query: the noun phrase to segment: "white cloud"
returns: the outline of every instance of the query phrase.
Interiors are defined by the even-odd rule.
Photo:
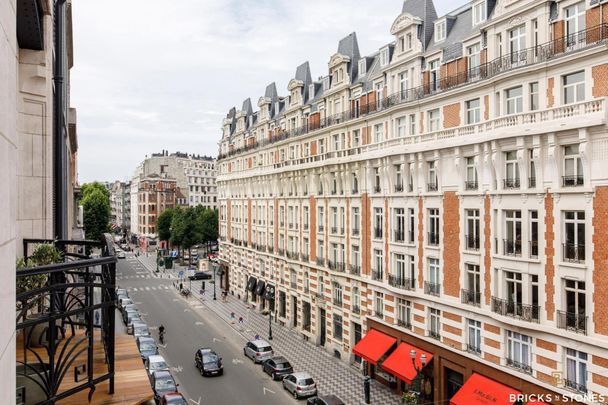
[[[307,0],[182,0],[170,2],[158,0],[104,0],[103,5],[91,0],[73,4],[75,58],[71,86],[72,106],[78,108],[79,130],[79,181],[127,179],[145,155],[165,149],[212,155],[216,155],[222,118],[231,106],[239,106],[250,96],[254,106],[268,84],[274,81],[280,94],[287,94],[286,85],[300,63],[309,60],[313,78],[326,74],[329,58],[336,51],[338,40],[356,30],[362,54],[370,54],[392,39],[389,33],[390,25],[402,9],[400,0]],[[438,14],[448,11],[448,0],[437,0]]]

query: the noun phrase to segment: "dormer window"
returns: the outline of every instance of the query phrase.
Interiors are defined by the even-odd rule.
[[[401,36],[399,39],[399,50],[400,52],[404,52],[406,48],[405,47],[405,36]]]
[[[410,33],[409,32],[406,36],[406,50],[411,50],[412,48],[412,34]]]
[[[328,76],[323,79],[323,88],[325,91],[329,89],[330,83],[330,77]]]
[[[275,114],[278,114],[280,109],[280,103],[277,101],[275,104]]]
[[[487,17],[486,14],[486,2],[485,0],[478,3],[474,4],[472,8],[473,10],[473,24],[474,26],[479,24],[485,21]]]
[[[362,76],[366,74],[366,61],[365,59],[361,59],[359,62],[359,75]]]
[[[443,20],[435,23],[435,42],[439,42],[445,40],[446,36],[446,22],[447,21]]]
[[[310,84],[309,87],[309,95],[310,99],[314,98],[315,94],[315,86],[314,84]]]
[[[381,66],[385,66],[387,65],[389,60],[388,53],[388,48],[381,50]]]

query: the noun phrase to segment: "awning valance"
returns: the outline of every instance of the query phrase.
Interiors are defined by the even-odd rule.
[[[358,356],[375,365],[382,356],[396,343],[396,339],[374,329],[370,329],[366,335],[357,343],[353,349],[353,353]]]
[[[409,344],[402,342],[397,348],[381,365],[383,369],[409,384],[413,384],[412,383],[417,374],[416,368],[421,369],[423,367],[420,356],[425,355],[425,365],[429,363],[433,357],[433,355],[423,350]],[[414,366],[411,355],[412,350],[416,350],[416,355],[415,359],[416,369]]]
[[[257,283],[257,279],[255,277],[251,276],[250,275],[247,286],[247,290],[253,292],[255,288]]]
[[[265,281],[261,280],[258,280],[257,285],[255,290],[255,294],[259,296],[261,296],[264,294],[265,290]]]

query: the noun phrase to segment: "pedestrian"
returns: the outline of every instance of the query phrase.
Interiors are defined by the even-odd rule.
[[[180,280],[179,289],[180,293],[181,292],[183,288],[183,284]]]
[[[254,338],[254,340],[259,340],[260,339],[260,335],[258,334],[256,334]]]
[[[235,317],[235,313],[233,312],[231,312],[230,317],[231,323],[234,324]]]
[[[243,317],[241,316],[240,315],[238,320],[239,324],[243,324]]]

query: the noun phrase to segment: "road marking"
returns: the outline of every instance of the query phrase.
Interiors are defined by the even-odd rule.
[[[220,342],[223,340],[219,339],[216,339],[218,338],[213,337],[213,341],[214,343],[216,342]]]
[[[243,361],[239,359],[236,359],[236,358],[232,360],[232,363],[236,365],[239,364],[243,363]]]
[[[203,326],[206,324],[202,323],[204,322],[199,321],[195,322],[195,325],[199,326]]]
[[[172,371],[177,372],[179,373],[183,371],[183,367],[182,366],[179,366],[175,367],[171,367]]]
[[[277,394],[275,392],[271,390],[266,388],[267,387],[263,387],[263,392],[265,396],[267,391],[273,394]]]
[[[137,291],[139,290],[135,287],[131,290],[135,292],[136,291]]]
[[[190,312],[190,309],[185,308],[184,310],[184,314],[186,312]]]
[[[174,298],[173,301],[175,302],[180,300],[178,298]]]
[[[145,289],[147,291],[151,290],[150,289],[150,287],[146,286]]]
[[[197,405],[200,405],[201,399],[201,397],[199,397],[198,401],[194,401],[191,397],[190,400],[191,402]]]

